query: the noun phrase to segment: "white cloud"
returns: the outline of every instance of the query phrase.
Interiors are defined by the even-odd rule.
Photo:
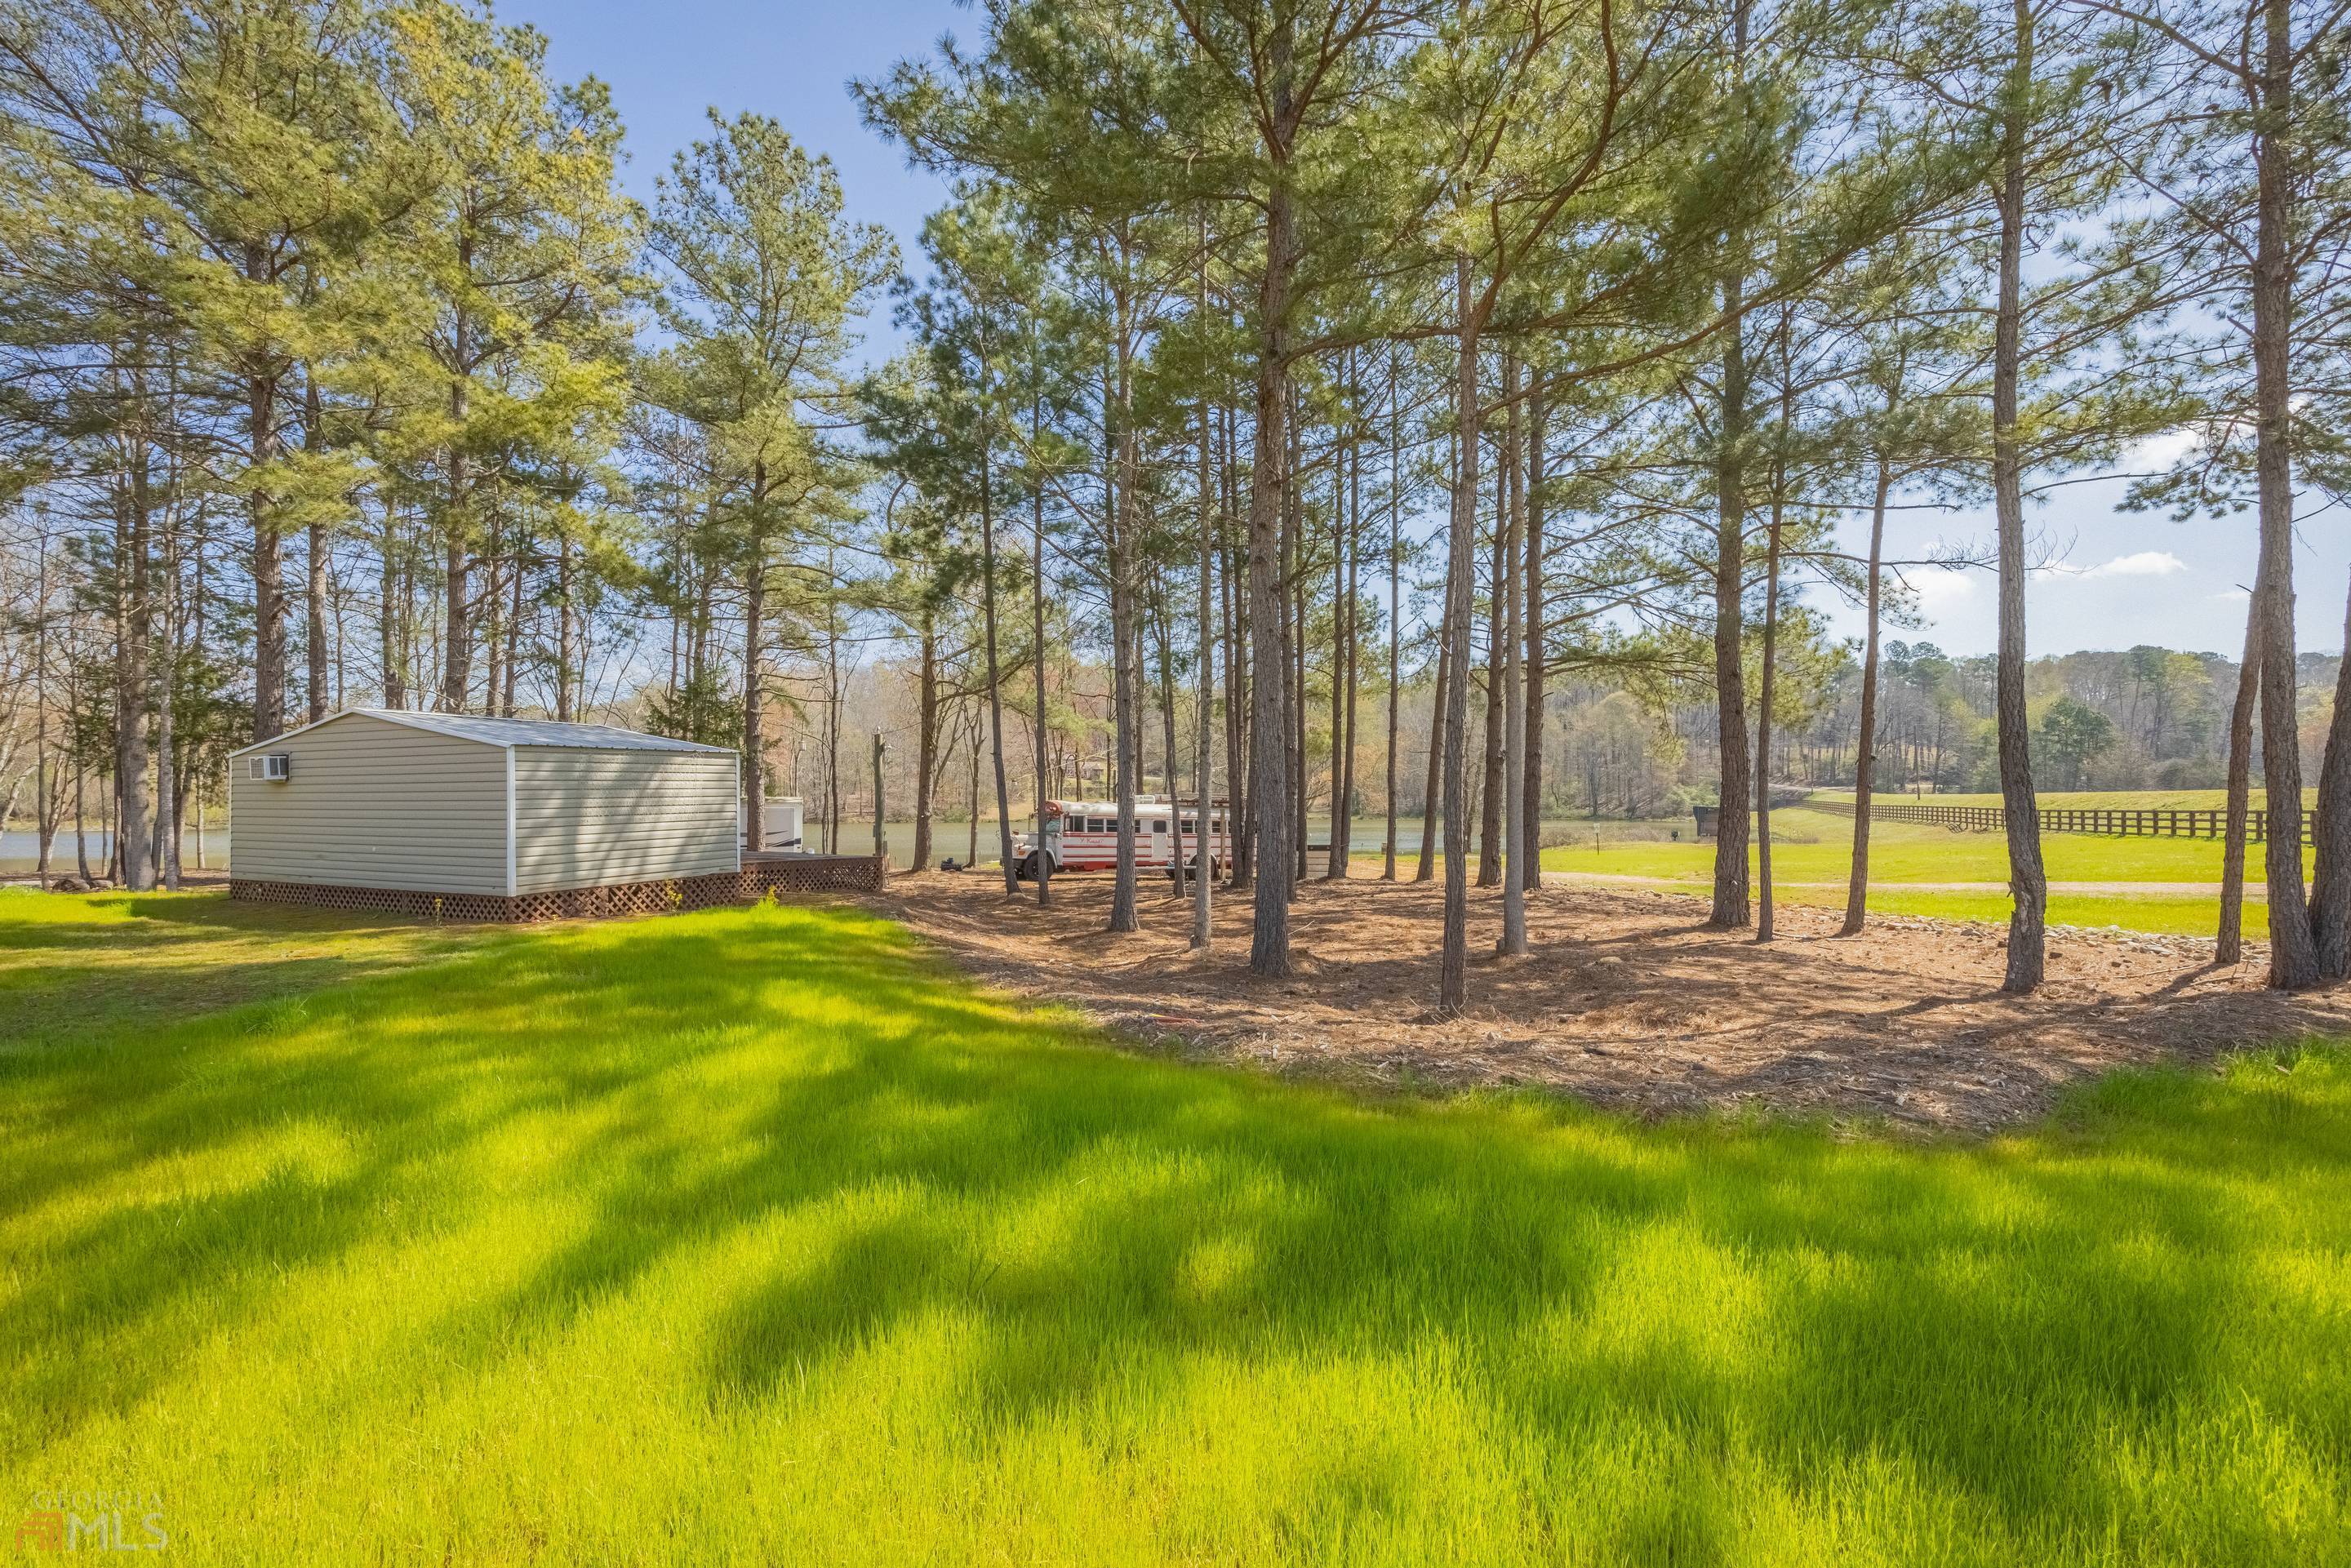
[[[1916,596],[1921,611],[1930,617],[1972,601],[1976,591],[1976,575],[1967,570],[1930,568],[1918,570],[1906,575],[1906,579]]]
[[[2123,455],[2120,466],[2126,473],[2165,472],[2202,445],[2201,433],[2190,428],[2183,427],[2142,439],[2132,444]]]
[[[2085,578],[2146,577],[2162,577],[2181,574],[2189,570],[2187,564],[2172,552],[2149,550],[2119,556],[2098,565],[2079,570],[2076,575]]]

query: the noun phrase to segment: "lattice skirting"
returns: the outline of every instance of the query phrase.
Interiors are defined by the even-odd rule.
[[[424,892],[231,878],[230,897],[249,902],[298,904],[339,910],[386,913],[433,921],[522,923],[567,918],[594,918],[681,912],[753,901],[769,893],[874,892],[882,887],[885,863],[875,856],[804,856],[756,861],[736,872],[516,895]]]
[[[771,891],[780,893],[818,892],[880,892],[883,886],[887,859],[877,855],[794,854],[758,858],[746,862],[741,873],[746,883],[745,898],[757,898]]]

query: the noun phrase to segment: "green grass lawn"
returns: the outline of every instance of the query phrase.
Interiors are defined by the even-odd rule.
[[[1759,1122],[1625,1123],[1535,1097],[1383,1101],[1121,1053],[1073,1020],[1033,1014],[946,975],[892,925],[850,909],[767,907],[473,938],[351,927],[237,1004],[191,972],[273,961],[287,918],[202,897],[0,899],[0,953],[15,971],[71,950],[81,1025],[9,1008],[0,1026],[0,1491],[24,1514],[50,1491],[152,1494],[176,1560],[214,1563],[2320,1563],[2351,1559],[2351,1056],[2317,1049],[2241,1061],[2224,1073],[2126,1075],[2074,1098],[2050,1125],[1983,1144],[1902,1140]],[[163,982],[176,1019],[125,999]]]

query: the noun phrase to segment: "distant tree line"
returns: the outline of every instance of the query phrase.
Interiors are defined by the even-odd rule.
[[[2121,652],[2086,652],[2038,658],[2027,665],[2027,702],[2036,779],[2044,789],[2219,789],[2228,784],[2230,710],[2242,669],[2227,657],[2141,645]],[[1996,791],[1998,787],[1994,661],[1989,657],[1951,657],[1930,643],[1889,642],[1884,651],[1877,706],[1874,785],[1883,790]],[[1822,785],[1851,785],[1855,778],[1861,674],[1856,662],[1840,661],[1805,715],[1783,733],[1772,768],[1775,779]],[[2322,764],[2330,730],[2338,654],[2299,654],[2297,735],[2304,766],[2314,773]]]

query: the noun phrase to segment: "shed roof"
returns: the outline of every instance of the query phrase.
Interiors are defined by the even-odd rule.
[[[231,757],[280,744],[289,737],[354,716],[366,716],[424,731],[501,747],[522,747],[607,750],[630,750],[733,754],[729,749],[604,725],[371,708],[347,709],[267,740],[239,748]]]

